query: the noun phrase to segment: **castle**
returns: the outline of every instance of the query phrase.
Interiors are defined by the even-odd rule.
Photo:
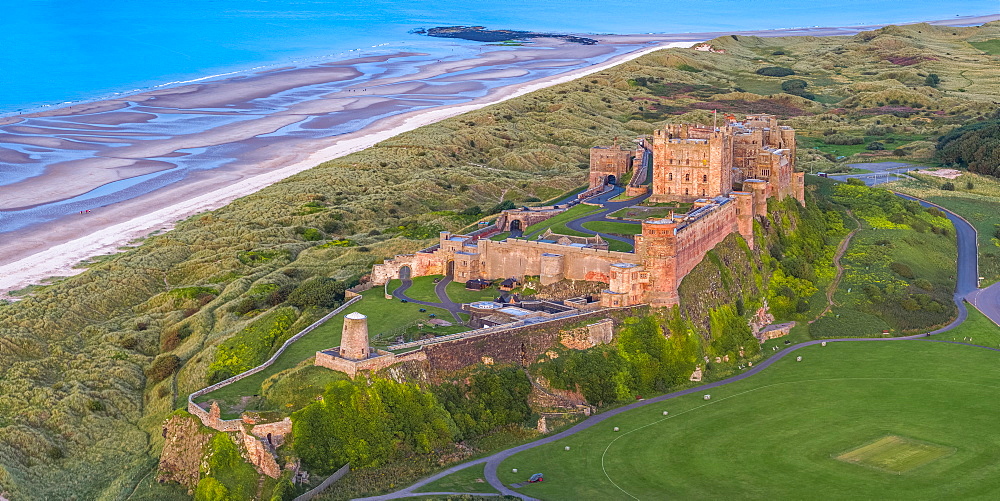
[[[564,211],[567,207],[555,206],[504,210],[490,232],[463,236],[442,231],[438,245],[411,255],[401,255],[374,266],[371,281],[380,285],[392,279],[438,274],[451,276],[456,282],[507,277],[538,276],[543,286],[566,279],[602,282],[608,284],[601,294],[602,307],[621,307],[648,303],[656,307],[677,305],[679,283],[714,246],[736,231],[754,248],[753,220],[767,215],[767,199],[792,197],[804,204],[804,174],[795,170],[795,130],[779,124],[773,115],[749,115],[741,122],[728,115],[723,126],[669,125],[653,134],[651,149],[642,140],[635,151],[614,146],[591,148],[588,197],[620,181],[627,173],[634,172],[633,179],[643,179],[651,155],[652,188],[629,182],[628,196],[648,192],[651,202],[691,204],[689,212],[644,220],[632,252],[609,251],[600,239],[561,238],[547,233],[540,241],[514,238],[497,241],[484,238],[506,230],[518,235],[527,227]]]

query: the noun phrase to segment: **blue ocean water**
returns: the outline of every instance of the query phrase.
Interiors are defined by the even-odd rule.
[[[784,28],[812,26],[842,26],[941,19],[998,12],[998,0],[967,0],[957,3],[923,0],[908,1],[830,0],[791,3],[786,0],[703,0],[688,2],[630,2],[599,0],[510,1],[499,4],[461,0],[139,0],[124,2],[101,0],[6,0],[0,20],[0,114],[105,97],[118,92],[129,92],[166,84],[263,67],[342,58],[347,55],[429,43],[428,39],[407,33],[414,28],[447,25],[484,25],[488,27],[557,32],[598,33],[664,33]]]

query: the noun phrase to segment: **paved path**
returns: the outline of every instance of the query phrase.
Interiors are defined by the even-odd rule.
[[[628,224],[641,224],[641,222],[636,222],[612,219],[607,219],[607,215],[624,208],[639,204],[650,196],[648,193],[641,196],[623,201],[613,202],[609,200],[625,192],[624,188],[618,187],[597,197],[587,200],[587,204],[602,205],[602,210],[566,223],[566,227],[579,232],[592,235],[598,235],[607,240],[614,240],[622,242],[634,247],[634,238],[590,230],[583,226],[584,223],[596,221],[604,221]]]
[[[412,286],[412,279],[407,279],[401,280],[401,285],[392,291],[392,295],[398,299],[405,300],[411,303],[439,308],[449,311],[456,321],[459,323],[463,322],[459,314],[462,310],[460,304],[456,303],[449,298],[445,292],[447,284],[452,281],[451,277],[445,277],[435,285],[435,292],[440,302],[430,302],[413,299],[405,294],[406,290]]]
[[[624,412],[682,396],[701,392],[748,378],[764,370],[779,360],[802,348],[824,343],[852,341],[859,342],[878,342],[925,339],[929,342],[939,342],[964,345],[1000,352],[1000,349],[952,341],[926,339],[930,336],[950,330],[959,325],[967,318],[967,312],[963,299],[976,289],[978,274],[977,236],[974,228],[967,221],[945,209],[925,201],[897,193],[901,197],[917,201],[926,206],[934,206],[943,210],[955,226],[958,249],[956,292],[953,297],[958,309],[958,315],[956,319],[944,327],[927,333],[893,338],[847,338],[806,341],[786,348],[742,373],[722,380],[640,401],[595,415],[562,432],[482,458],[457,465],[418,482],[403,490],[388,494],[362,499],[369,500],[385,500],[426,495],[414,491],[429,483],[448,475],[472,466],[485,463],[484,470],[486,480],[502,494],[529,500],[535,499],[511,489],[500,481],[497,471],[502,461],[518,453],[565,438],[592,427]],[[976,294],[981,302],[989,301],[996,306],[996,312],[1000,315],[1000,287],[996,285]]]

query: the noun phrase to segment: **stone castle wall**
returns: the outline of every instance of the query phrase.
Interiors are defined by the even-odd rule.
[[[508,240],[503,242],[487,241],[479,241],[479,260],[485,264],[482,272],[483,278],[491,278],[532,275],[543,276],[543,258],[548,256],[545,276],[555,277],[560,274],[564,279],[607,282],[610,265],[623,262],[636,264],[639,260],[637,254],[589,248],[580,248],[536,241]],[[552,255],[562,256],[560,260],[552,259]],[[544,279],[542,283],[552,283]]]
[[[362,371],[375,372],[389,367],[397,363],[409,361],[421,361],[426,359],[426,355],[420,350],[400,355],[378,349],[378,356],[373,357],[362,360],[352,360],[343,358],[336,355],[339,351],[339,347],[331,349],[317,352],[314,365],[345,373],[352,378]]]
[[[456,371],[469,366],[481,363],[492,363],[515,364],[525,366],[535,362],[540,356],[561,340],[561,332],[565,326],[592,319],[602,326],[596,328],[594,335],[596,339],[605,339],[610,325],[600,323],[610,314],[608,309],[562,319],[558,319],[535,325],[530,325],[495,331],[485,335],[426,345],[421,350],[426,356],[426,362],[433,373],[444,373]],[[633,311],[629,308],[611,311]]]

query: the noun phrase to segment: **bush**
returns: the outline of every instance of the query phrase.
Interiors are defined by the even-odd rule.
[[[954,183],[950,182],[945,182],[941,187],[942,190],[951,191],[955,191],[955,187]]]
[[[796,74],[792,69],[783,67],[765,67],[757,70],[756,71],[757,74],[765,76],[778,77],[782,77]]]
[[[866,146],[866,149],[872,151],[876,151],[885,150],[885,147],[883,143],[876,141],[872,142]]]
[[[838,133],[831,136],[824,137],[823,142],[830,145],[856,145],[864,143],[864,137],[852,136]]]
[[[145,372],[148,382],[152,383],[156,383],[165,379],[173,374],[181,366],[181,361],[178,356],[171,354],[165,354],[157,357],[150,365]]]
[[[508,200],[496,205],[489,210],[488,214],[495,214],[507,210],[514,209],[516,206],[513,201]]]
[[[940,79],[938,75],[933,73],[927,75],[925,79],[925,85],[932,87],[937,87],[940,82]]]
[[[902,263],[896,262],[890,263],[890,269],[897,274],[904,278],[909,279],[914,279],[915,276],[912,270],[908,265]]]
[[[306,241],[317,241],[323,239],[323,234],[318,229],[314,228],[305,228],[301,233],[302,238]]]
[[[482,214],[482,208],[477,205],[476,206],[472,206],[465,209],[459,212],[460,215],[478,216],[478,215]]]
[[[323,277],[315,277],[304,282],[294,289],[288,296],[287,303],[300,308],[305,308],[311,306],[317,306],[325,308],[332,308],[338,305],[343,301],[347,287],[345,283],[339,281],[334,279]]]

